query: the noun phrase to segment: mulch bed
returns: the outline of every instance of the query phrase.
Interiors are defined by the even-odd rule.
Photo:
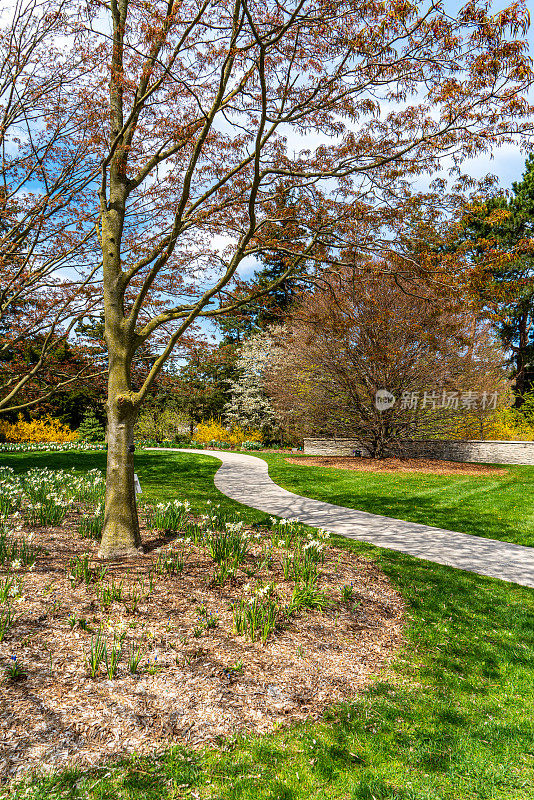
[[[310,456],[295,458],[289,457],[285,459],[288,463],[300,465],[330,467],[342,469],[381,473],[414,472],[434,473],[440,475],[506,475],[506,469],[485,465],[441,460],[421,459],[410,459],[390,458],[378,459],[330,456]]]
[[[88,552],[96,566],[96,543],[77,536],[81,511],[69,515],[62,527],[33,529],[35,540],[49,552],[39,557],[31,573],[18,572],[24,581],[22,602],[16,605],[18,619],[0,645],[0,664],[5,668],[13,654],[23,663],[28,677],[15,683],[0,676],[1,770],[5,781],[32,771],[50,771],[73,765],[84,767],[100,764],[133,753],[149,754],[178,743],[198,747],[236,732],[259,733],[308,717],[318,718],[328,704],[354,697],[392,657],[403,641],[403,600],[371,560],[328,547],[319,584],[334,601],[326,612],[304,611],[269,638],[264,646],[233,634],[231,603],[246,596],[246,584],[257,582],[241,571],[223,586],[212,585],[213,563],[203,548],[192,545],[182,573],[174,576],[156,575],[152,596],[133,613],[117,602],[103,609],[94,586],[71,586],[64,569],[70,558]],[[110,681],[105,673],[91,680],[85,661],[93,632],[100,626],[126,626],[125,655],[132,645],[143,647],[145,653],[138,674],[131,675],[124,656],[117,677]],[[143,531],[147,553],[127,562],[112,564],[107,579],[123,580],[125,588],[139,578],[146,580],[159,555],[172,545],[170,537],[156,539],[153,532]],[[294,583],[285,582],[281,567],[281,550],[273,549],[272,569],[260,577],[275,582],[280,603],[288,603]],[[217,627],[198,632],[200,604],[219,621]],[[259,562],[260,543],[253,544],[246,568]],[[354,600],[342,601],[341,586],[353,583]],[[90,631],[69,624],[69,613],[84,621]]]

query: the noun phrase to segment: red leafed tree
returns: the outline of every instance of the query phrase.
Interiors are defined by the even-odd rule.
[[[503,351],[489,331],[489,325],[468,308],[452,285],[436,281],[436,275],[425,282],[419,275],[413,280],[402,279],[384,263],[359,272],[343,268],[312,293],[308,294],[294,310],[288,323],[275,334],[270,368],[264,377],[265,386],[288,430],[299,436],[319,435],[356,437],[373,456],[380,457],[402,446],[402,440],[419,436],[443,438],[465,414],[461,401],[462,396],[477,399],[506,389]],[[385,408],[376,402],[377,392],[385,391],[391,395],[392,405]]]
[[[284,280],[308,258],[320,268],[340,245],[333,224],[357,218],[381,224],[404,190],[404,181],[434,169],[445,156],[452,165],[520,132],[528,107],[521,95],[531,79],[524,37],[529,12],[521,1],[494,16],[474,0],[451,18],[442,4],[386,0],[380,4],[349,0],[166,0],[114,0],[96,4],[84,53],[93,77],[91,104],[85,115],[93,129],[92,145],[102,152],[99,231],[103,260],[105,335],[109,353],[107,494],[101,557],[133,554],[140,545],[134,490],[133,426],[142,401],[173,350],[196,321],[220,316],[255,298],[233,295],[232,283],[244,263],[258,253],[281,252],[277,223],[283,222],[286,271],[278,280]],[[156,337],[158,356],[142,385],[134,384],[130,370],[137,349]],[[280,186],[298,202],[274,203]]]
[[[82,365],[62,359],[63,347],[77,321],[99,301],[100,293],[95,291],[101,256],[95,246],[95,203],[88,188],[98,171],[86,122],[81,119],[78,99],[71,95],[71,84],[83,84],[86,67],[75,51],[76,21],[71,4],[58,0],[19,0],[3,13],[0,31],[0,150],[1,154],[0,189],[0,412],[32,407],[53,392],[95,372],[89,361]]]

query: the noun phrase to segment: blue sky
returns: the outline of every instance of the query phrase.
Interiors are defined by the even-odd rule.
[[[509,145],[494,149],[491,158],[486,155],[483,157],[464,162],[463,167],[464,172],[478,178],[482,177],[489,173],[495,175],[499,180],[499,184],[503,189],[510,188],[513,181],[520,180],[523,172],[527,153],[521,151],[518,145],[514,147]]]

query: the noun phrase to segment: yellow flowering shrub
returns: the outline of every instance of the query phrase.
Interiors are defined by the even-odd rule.
[[[222,425],[221,420],[211,419],[198,425],[195,432],[195,439],[203,444],[208,444],[211,442],[222,442],[235,447],[241,447],[244,441],[250,441],[261,442],[262,439],[260,431],[253,429],[245,429],[238,427],[228,430]]]
[[[534,427],[517,409],[509,407],[501,407],[483,417],[482,421],[473,415],[466,415],[457,425],[451,438],[468,439],[489,440],[530,441],[534,440]]]
[[[10,423],[4,420],[0,420],[0,438],[7,442],[11,442],[15,443],[20,442],[46,442],[63,443],[75,441],[77,437],[77,433],[71,430],[68,425],[63,424],[60,420],[53,418],[48,415],[42,418],[26,421],[20,413],[16,423]]]

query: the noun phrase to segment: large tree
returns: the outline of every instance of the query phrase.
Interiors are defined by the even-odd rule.
[[[308,259],[319,266],[339,244],[331,226],[359,222],[363,232],[368,217],[386,216],[398,200],[397,189],[401,180],[433,170],[445,156],[454,164],[518,133],[527,105],[521,94],[532,79],[523,37],[529,15],[522,2],[491,16],[483,3],[470,2],[453,18],[442,4],[388,0],[379,4],[350,0],[197,0],[166,1],[114,0],[95,4],[84,54],[93,78],[90,102],[84,89],[80,97],[93,130],[93,145],[102,151],[99,233],[103,260],[105,336],[109,354],[107,492],[101,557],[134,554],[140,543],[134,488],[133,428],[140,405],[180,339],[196,321],[225,314],[255,297],[234,298],[232,283],[246,259],[281,249],[269,231],[278,220],[275,198],[281,182],[299,197],[299,218],[292,223],[284,213],[286,279]],[[142,385],[134,386],[130,369],[137,350],[156,336],[159,354]],[[315,202],[322,186],[323,202]]]
[[[0,412],[32,407],[61,388],[75,385],[80,377],[95,373],[90,362],[68,370],[61,355],[77,321],[98,302],[100,293],[95,293],[95,272],[101,262],[94,233],[96,217],[89,186],[99,172],[88,133],[89,125],[80,113],[79,97],[72,94],[72,86],[83,87],[87,68],[75,47],[77,27],[76,7],[64,0],[18,0],[3,12],[0,27]],[[47,372],[55,371],[54,380],[46,380]]]
[[[230,398],[224,409],[225,420],[232,426],[261,431],[263,443],[279,441],[281,432],[278,418],[271,406],[265,390],[265,374],[269,367],[273,340],[269,332],[265,331],[254,334],[241,344],[236,363],[238,373],[235,379],[228,382]]]
[[[287,324],[278,335],[278,348],[272,348],[271,364],[264,377],[265,384],[289,432],[303,436],[355,436],[373,456],[380,457],[400,446],[403,439],[420,436],[441,438],[453,429],[462,416],[480,413],[482,422],[497,399],[493,392],[504,392],[503,354],[473,312],[466,309],[454,288],[419,280],[402,285],[385,265],[374,264],[366,276],[346,269],[333,276],[325,286],[309,294],[294,310]],[[413,283],[417,284],[417,294],[413,294]]]
[[[268,251],[258,254],[260,264],[250,279],[237,281],[234,293],[235,298],[240,295],[245,298],[255,291],[266,291],[263,295],[253,302],[245,303],[233,312],[219,318],[217,324],[225,342],[239,345],[251,336],[265,330],[271,325],[281,323],[305,285],[313,268],[309,262],[303,260],[291,270],[291,274],[285,278],[288,266],[293,257],[291,249],[295,235],[301,233],[297,226],[302,212],[298,197],[286,190],[286,186],[283,182],[277,187],[274,199],[275,221],[268,223],[271,246]]]
[[[455,249],[466,258],[471,269],[470,282],[472,292],[478,303],[488,312],[509,355],[515,384],[516,401],[519,406],[529,386],[527,378],[528,370],[534,369],[534,155],[527,158],[523,180],[513,183],[511,193],[500,193],[472,202],[461,218]]]
[[[197,342],[190,350],[184,362],[166,375],[168,386],[174,403],[178,409],[187,415],[191,421],[191,435],[193,435],[194,424],[210,418],[222,417],[225,405],[230,399],[230,383],[238,377],[236,363],[238,355],[237,348],[229,342],[221,341],[217,346],[204,342]]]

